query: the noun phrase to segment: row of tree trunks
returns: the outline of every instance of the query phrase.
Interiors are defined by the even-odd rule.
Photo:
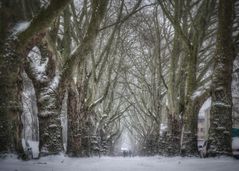
[[[197,123],[198,113],[195,113],[195,101],[194,94],[197,90],[198,87],[197,76],[198,67],[199,51],[202,46],[203,40],[205,39],[206,31],[209,27],[209,23],[210,23],[214,7],[215,9],[215,2],[210,0],[204,0],[201,5],[197,12],[197,16],[193,22],[198,26],[190,28],[188,38],[189,42],[187,44],[187,52],[186,50],[187,58],[186,56],[187,62],[187,68],[186,72],[187,72],[185,87],[185,112],[183,115],[183,124],[181,140],[181,151],[182,155],[189,155],[189,156],[198,154],[197,141]]]
[[[83,140],[85,136],[89,136],[83,130],[86,125],[87,119],[87,107],[85,103],[86,96],[87,76],[85,72],[85,68],[84,61],[85,57],[89,54],[93,47],[92,47],[96,40],[99,30],[100,25],[105,15],[108,3],[108,0],[102,1],[92,0],[92,9],[93,9],[89,23],[89,28],[88,26],[87,32],[80,45],[80,47],[75,54],[66,60],[65,69],[62,75],[59,92],[63,94],[62,92],[68,91],[68,103],[67,101],[68,107],[68,129],[67,154],[70,156],[80,156],[84,155],[84,149],[82,140]],[[73,79],[73,68],[76,68],[79,74],[75,82]]]

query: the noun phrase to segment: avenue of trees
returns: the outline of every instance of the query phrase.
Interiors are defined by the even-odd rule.
[[[210,125],[208,139],[210,144],[208,152],[210,156],[221,155],[231,155],[231,133],[233,117],[232,112],[237,109],[233,103],[232,90],[235,89],[232,85],[233,74],[238,76],[239,16],[239,0],[94,0],[0,0],[0,154],[15,153],[27,159],[23,145],[23,140],[39,141],[40,156],[59,153],[64,151],[68,156],[89,156],[101,154],[113,156],[115,147],[125,131],[132,137],[132,142],[137,145],[134,150],[140,155],[152,155],[156,154],[194,156],[198,154],[197,143],[197,123],[199,110],[205,101],[211,96]],[[30,124],[26,121],[28,117],[32,118]],[[166,125],[166,131],[162,130],[162,125]]]

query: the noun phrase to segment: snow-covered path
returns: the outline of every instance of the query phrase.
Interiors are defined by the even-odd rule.
[[[159,156],[157,157],[140,157],[126,158],[120,157],[84,158],[71,158],[60,156],[56,156],[52,157],[46,157],[39,160],[34,160],[25,162],[14,159],[0,160],[0,171],[238,171],[239,167],[239,160],[235,160],[231,158],[202,159],[198,158],[185,158],[177,157],[167,158]]]

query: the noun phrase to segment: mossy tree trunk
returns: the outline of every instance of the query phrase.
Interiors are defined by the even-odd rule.
[[[18,151],[21,145],[21,126],[22,128],[20,117],[22,112],[21,95],[20,97],[21,89],[21,79],[20,77],[22,60],[18,56],[16,52],[11,49],[16,45],[13,41],[9,40],[1,47],[0,58],[0,81],[1,79],[0,87],[0,118],[0,152],[13,152]]]
[[[50,51],[48,43],[46,39],[42,39],[41,34],[35,36],[34,48],[30,52],[28,55],[28,65],[25,66],[25,69],[28,75],[31,79],[33,83],[36,94],[38,111],[39,129],[39,136],[40,142],[39,146],[41,155],[56,154],[63,151],[62,134],[60,115],[59,111],[60,107],[58,100],[57,94],[55,92],[58,86],[54,81],[58,78],[57,71],[58,69],[56,63],[54,54]],[[37,65],[33,61],[35,55],[39,55],[41,65],[42,64],[47,63],[44,73],[38,73],[37,68],[31,66]],[[40,43],[35,41],[40,40]]]
[[[68,118],[68,122],[67,127],[68,125],[67,134],[67,154],[70,156],[79,156],[81,153],[81,141],[82,131],[80,127],[80,102],[79,93],[76,86],[73,81],[72,81],[71,85],[68,88],[68,100],[67,104]]]
[[[32,14],[37,12],[39,8],[40,3],[35,0],[28,2],[26,0],[20,1],[12,1],[5,0],[1,1],[0,24],[0,81],[1,79],[0,88],[0,149],[0,153],[5,152],[16,152],[23,155],[23,151],[21,143],[21,139],[22,125],[21,120],[22,106],[21,101],[22,81],[20,75],[22,71],[23,55],[16,50],[18,42],[14,34],[15,29],[17,28],[17,23],[28,20],[32,17]]]
[[[232,73],[234,54],[232,40],[232,26],[233,4],[233,0],[219,0],[218,19],[217,42],[216,49],[215,62],[213,75],[212,86],[212,105],[210,115],[209,141],[210,144],[209,149],[209,155],[231,155],[231,140],[232,118],[232,100],[231,89]]]
[[[70,0],[61,0],[63,1],[52,0],[49,6],[43,10],[41,10],[37,16],[36,13],[40,7],[40,0],[35,0],[31,1],[27,0],[17,1],[12,1],[5,0],[1,1],[0,22],[0,77],[1,81],[0,86],[0,113],[1,111],[0,120],[0,152],[12,152],[17,151],[18,153],[22,153],[21,138],[21,129],[22,125],[20,120],[20,116],[22,112],[20,93],[21,91],[21,84],[22,86],[20,75],[22,69],[25,56],[26,52],[25,46],[32,36],[48,27],[53,19],[54,19]],[[33,19],[28,28],[23,32],[14,34],[14,27],[20,22]],[[32,15],[36,15],[34,19]]]

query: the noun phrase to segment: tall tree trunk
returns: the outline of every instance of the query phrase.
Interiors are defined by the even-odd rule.
[[[179,121],[178,101],[177,97],[178,95],[177,87],[176,82],[176,74],[178,61],[180,57],[181,48],[180,41],[180,37],[178,32],[175,32],[174,35],[173,43],[172,52],[170,59],[169,79],[168,87],[168,91],[169,111],[169,118],[173,119],[170,123],[175,122]],[[180,22],[182,17],[182,2],[181,0],[177,0],[176,2],[175,0],[175,8],[174,17],[175,21]],[[178,136],[178,127],[175,131],[174,125],[170,125],[170,127],[169,129],[172,136]]]
[[[185,112],[183,118],[183,124],[181,142],[181,151],[182,155],[195,155],[197,152],[197,135],[196,137],[197,131],[197,116],[194,112],[194,103],[192,97],[193,94],[196,88],[196,78],[197,58],[197,53],[198,52],[193,49],[192,48],[188,54],[188,57],[186,85],[185,110]]]
[[[0,152],[12,152],[19,151],[21,147],[21,126],[22,128],[20,117],[22,112],[22,108],[20,95],[21,89],[21,79],[20,77],[22,60],[18,56],[16,52],[11,49],[15,46],[15,42],[10,38],[1,48],[0,57],[0,81],[1,79],[0,88],[0,114],[1,112],[0,119]]]
[[[21,135],[22,129],[21,118],[22,108],[21,99],[20,95],[22,90],[22,81],[20,75],[22,69],[23,61],[23,55],[16,50],[18,43],[14,33],[18,26],[18,22],[25,21],[32,17],[32,14],[39,10],[39,2],[35,0],[28,3],[26,0],[16,2],[4,0],[1,1],[0,24],[0,81],[1,79],[0,88],[0,148],[0,153],[5,152],[15,152],[23,154],[23,149],[21,143]]]
[[[70,156],[79,156],[81,152],[81,136],[82,131],[80,127],[80,114],[79,116],[80,110],[80,102],[79,93],[76,86],[74,82],[72,82],[70,86],[69,88],[68,86],[68,97],[67,108],[68,118],[67,141],[67,154]]]
[[[234,55],[233,51],[232,38],[232,24],[233,4],[233,0],[219,0],[218,22],[217,41],[216,50],[215,63],[212,81],[212,105],[210,115],[209,141],[209,149],[208,151],[209,155],[220,155],[222,154],[227,155],[231,155],[231,140],[232,118],[232,102],[231,91],[232,71]]]
[[[21,142],[21,129],[20,114],[22,113],[21,108],[21,100],[20,95],[21,85],[20,72],[23,65],[25,46],[31,37],[35,34],[44,29],[48,27],[51,22],[60,12],[70,0],[63,0],[60,2],[56,0],[52,0],[49,6],[40,12],[32,21],[29,27],[24,31],[20,33],[18,32],[14,33],[15,30],[13,29],[18,23],[26,20],[31,18],[37,13],[40,6],[40,0],[33,0],[29,2],[29,0],[13,1],[4,0],[1,1],[0,22],[0,40],[0,77],[1,81],[0,86],[0,108],[1,112],[0,121],[0,152],[18,151],[22,151]]]
[[[33,82],[36,94],[37,100],[38,113],[39,125],[39,137],[40,141],[39,146],[41,155],[55,154],[63,151],[62,134],[61,124],[60,117],[60,105],[58,102],[58,97],[56,97],[55,91],[59,85],[56,83],[59,76],[57,74],[56,62],[52,53],[48,48],[48,44],[46,40],[41,38],[41,36],[36,36],[35,40],[39,40],[41,41],[37,43],[33,41],[35,46],[30,52],[28,58],[33,62],[29,63],[30,66],[25,67],[26,71]],[[45,70],[43,73],[39,72],[37,67],[31,67],[36,65],[36,54],[40,61],[39,67],[42,67],[42,65],[46,64]]]
[[[91,147],[88,147],[89,134],[90,133],[85,130],[88,130],[89,126],[87,123],[88,121],[88,115],[86,103],[85,98],[86,100],[87,92],[87,77],[85,71],[85,66],[83,61],[82,64],[78,70],[79,76],[79,77],[76,84],[72,79],[71,83],[68,88],[68,101],[67,105],[68,111],[68,133],[67,150],[67,154],[70,156],[88,156],[89,148]]]

